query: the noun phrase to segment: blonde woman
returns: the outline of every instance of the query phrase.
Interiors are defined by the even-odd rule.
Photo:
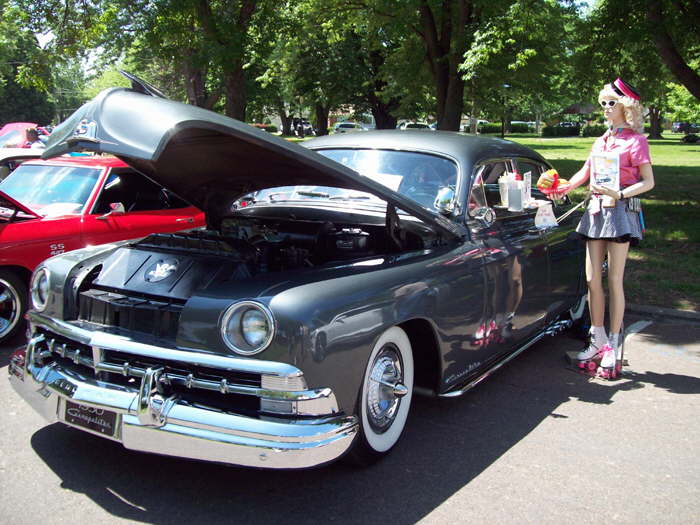
[[[625,265],[629,247],[640,242],[643,229],[641,211],[637,203],[629,199],[654,188],[654,179],[647,140],[643,135],[643,110],[637,90],[619,78],[600,90],[598,99],[610,128],[594,143],[590,156],[582,168],[570,180],[570,186],[554,197],[559,197],[590,179],[591,200],[577,228],[577,232],[586,242],[586,271],[591,326],[590,343],[578,356],[580,368],[597,372],[604,377],[615,378],[619,375],[622,357],[622,325],[625,307],[623,280]],[[602,153],[619,161],[619,190],[596,184],[591,175],[591,156]],[[607,335],[604,327],[605,307],[605,296],[602,279],[602,270],[606,252],[608,257],[609,331]]]

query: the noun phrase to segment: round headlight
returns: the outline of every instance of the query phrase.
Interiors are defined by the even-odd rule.
[[[240,355],[252,355],[263,351],[269,344],[274,334],[274,322],[271,312],[262,304],[251,301],[244,301],[231,305],[225,312],[221,321],[221,331],[222,339],[229,348]]]
[[[31,295],[33,307],[41,312],[46,306],[49,293],[49,271],[45,268],[41,268],[33,274],[30,286]]]

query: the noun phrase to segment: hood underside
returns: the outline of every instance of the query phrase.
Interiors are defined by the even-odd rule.
[[[450,238],[460,237],[461,232],[457,226],[445,218],[422,207],[415,202],[356,172],[317,153],[238,121],[207,110],[124,88],[113,88],[104,91],[80,108],[52,133],[42,157],[47,158],[73,151],[89,151],[112,154],[205,212],[211,221],[226,215],[235,199],[256,190],[291,185],[329,186],[368,192],[422,220]]]

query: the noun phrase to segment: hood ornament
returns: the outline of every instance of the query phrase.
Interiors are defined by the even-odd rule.
[[[175,259],[161,259],[150,266],[145,273],[145,281],[148,282],[153,283],[161,281],[173,274],[178,269],[178,261]]]

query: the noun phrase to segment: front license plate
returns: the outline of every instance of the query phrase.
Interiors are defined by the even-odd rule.
[[[73,403],[66,400],[65,415],[65,421],[70,424],[75,426],[93,431],[111,437],[115,436],[117,413],[99,408]]]

